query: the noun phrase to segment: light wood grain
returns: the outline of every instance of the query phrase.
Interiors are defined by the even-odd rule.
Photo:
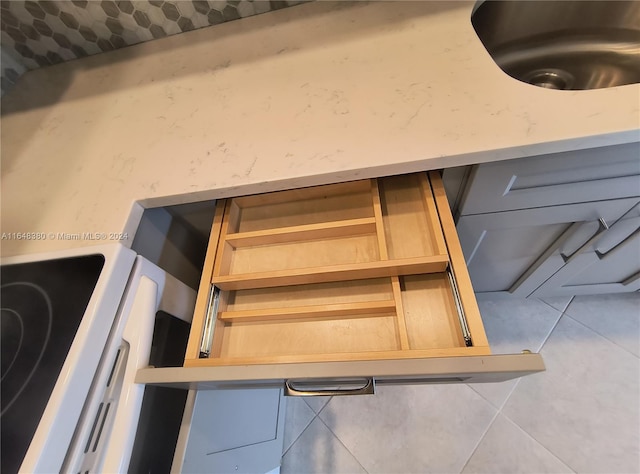
[[[327,304],[349,303],[383,301],[393,299],[391,284],[388,278],[346,281],[340,282],[332,282],[304,285],[297,285],[278,287],[240,290],[231,292],[228,309],[230,311],[262,310],[279,307],[309,306]]]
[[[427,219],[430,224],[429,228],[431,233],[431,241],[433,242],[434,250],[437,254],[447,254],[447,248],[439,218],[438,211],[436,207],[432,189],[426,173],[419,173],[418,177],[423,201],[426,211],[426,215]]]
[[[391,277],[391,281],[393,292],[395,305],[399,339],[400,344],[400,348],[406,350],[411,348],[408,330],[406,322],[404,305],[403,302],[399,276]]]
[[[473,289],[465,261],[447,199],[443,183],[439,173],[434,171],[429,173],[429,178],[433,192],[452,267],[453,273],[457,283],[462,304],[466,317],[472,340],[474,346],[489,346]]]
[[[201,279],[198,290],[190,334],[186,351],[185,359],[196,359],[199,357],[200,345],[204,323],[207,311],[207,306],[216,252],[219,241],[225,206],[225,200],[218,200],[216,204],[215,212],[211,230]]]
[[[388,361],[414,359],[460,357],[482,356],[491,354],[488,347],[457,347],[459,348],[419,350],[382,350],[351,352],[321,352],[313,354],[260,356],[242,357],[224,357],[216,359],[198,359],[186,361],[184,366],[193,367],[222,366],[233,366],[263,364],[286,364],[310,362],[329,362],[374,361]],[[361,377],[367,373],[359,373]]]
[[[385,233],[383,216],[382,211],[382,207],[380,195],[380,191],[377,179],[371,179],[371,193],[375,224],[376,226],[376,233],[378,241],[380,260],[388,260],[389,258]]]
[[[374,218],[368,218],[352,219],[339,221],[286,227],[257,231],[227,234],[225,241],[234,248],[277,244],[313,240],[326,239],[367,234],[372,234],[376,231]]]
[[[284,203],[295,203],[302,200],[321,199],[331,197],[368,192],[369,188],[369,180],[359,180],[348,182],[288,190],[233,198],[242,209],[253,207],[268,206]]]
[[[420,188],[418,174],[397,176],[380,179],[379,183],[381,195],[382,209],[389,259],[401,259],[435,255],[440,254],[431,238],[433,232],[431,227],[439,223],[429,223],[425,209],[422,192]]]
[[[303,320],[253,323],[235,322],[226,326],[220,358],[242,358],[248,362],[253,358],[280,356],[289,356],[294,359],[309,354],[344,353],[367,351],[398,350],[395,317],[375,314],[368,317],[364,315],[356,318],[323,320]]]
[[[316,224],[342,220],[363,218],[374,216],[370,200],[369,199],[368,181],[358,182],[357,186],[342,185],[345,189],[343,193],[332,194],[327,190],[309,188],[286,193],[296,198],[285,202],[279,199],[275,202],[257,206],[242,207],[246,198],[239,198],[233,200],[241,209],[241,216],[239,227],[233,232],[249,232],[293,226]]]
[[[379,261],[308,268],[288,270],[283,270],[246,274],[222,276],[214,278],[214,284],[225,290],[233,290],[305,284],[332,281],[342,281],[395,276],[410,274],[441,272],[445,271],[448,264],[447,256],[434,256],[397,260]]]
[[[378,180],[372,180],[372,199],[374,210],[374,215],[376,223],[376,232],[378,239],[379,248],[381,260],[388,260],[388,253],[380,195],[380,189],[378,184]],[[399,278],[393,275],[391,282],[395,306],[396,322],[398,330],[399,344],[401,349],[405,350],[410,348],[406,324],[405,322]]]
[[[241,247],[233,250],[233,260],[227,273],[230,277],[262,272],[285,271],[318,267],[324,267],[375,262],[379,260],[378,248],[375,234],[360,235],[267,245],[256,247]]]
[[[184,365],[212,366],[407,359],[413,358],[485,355],[490,352],[440,178],[415,174],[341,185],[342,196],[332,196],[324,189],[300,190],[287,196],[299,198],[299,202],[288,202],[283,195],[228,201],[213,230],[219,234],[218,247],[210,245],[207,254],[216,256],[214,265],[207,256],[204,282],[212,282],[222,289],[211,356],[208,360],[199,359],[193,349]],[[465,347],[446,270],[450,263],[457,281],[474,346]],[[197,351],[202,327],[192,331]],[[248,217],[249,226],[243,227],[243,220]]]
[[[273,308],[255,310],[233,311],[218,312],[218,318],[227,322],[244,322],[273,321],[297,319],[330,319],[349,318],[361,316],[364,317],[369,317],[377,315],[387,315],[394,314],[395,310],[395,300],[388,300],[384,301],[379,301],[348,303],[328,304],[308,306]]]
[[[238,206],[234,203],[232,199],[227,199],[225,203],[224,215],[221,227],[219,238],[220,243],[215,250],[215,261],[213,271],[213,276],[228,274],[231,265],[233,254],[233,249],[225,242],[227,233],[235,232],[238,226],[238,221],[240,213]]]
[[[447,275],[441,272],[440,274],[407,276],[403,278],[403,285],[402,300],[404,304],[405,316],[411,349],[439,349],[465,346],[456,310]]]

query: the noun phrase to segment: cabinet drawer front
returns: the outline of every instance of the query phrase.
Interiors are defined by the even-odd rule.
[[[319,380],[338,384],[342,381],[350,381],[371,378],[378,384],[453,383],[476,383],[499,382],[546,370],[540,354],[515,354],[503,355],[394,360],[361,361],[317,363],[306,363],[255,365],[232,367],[197,367],[142,369],[138,371],[134,382],[175,388],[205,390],[255,388],[282,388],[287,380]]]
[[[466,216],[460,217],[457,227],[474,287],[477,292],[487,292],[508,291],[517,297],[529,297],[543,283],[565,264],[561,255],[572,255],[594,235],[598,228],[599,218],[609,223],[615,222],[637,202],[637,197],[593,203],[584,203]]]
[[[171,381],[188,388],[282,387],[285,381],[374,378],[379,383],[445,383],[504,380],[545,369],[537,353],[492,357],[439,173],[405,175],[218,201],[183,369],[150,369],[139,372],[140,383],[163,383]]]
[[[519,209],[527,209],[547,206],[640,196],[640,143],[632,143],[608,147],[580,150],[479,165],[474,169],[461,208],[461,215],[469,215]]]
[[[561,259],[563,264],[557,272],[536,289],[532,296],[538,297],[629,292],[640,290],[640,219],[640,202],[636,202],[621,218],[615,221],[610,221],[606,228],[593,239],[593,243],[578,250],[568,259]]]

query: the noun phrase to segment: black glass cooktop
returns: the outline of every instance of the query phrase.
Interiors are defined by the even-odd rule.
[[[38,425],[104,265],[104,257],[100,255],[86,256],[11,265],[0,266],[0,308],[1,312],[0,353],[1,376],[0,387],[1,422],[0,443],[0,473],[14,473],[18,471]]]

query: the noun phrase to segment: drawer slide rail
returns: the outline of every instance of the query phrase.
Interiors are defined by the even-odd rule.
[[[215,319],[218,312],[218,309],[220,297],[220,289],[215,286],[216,285],[211,284],[208,298],[206,319],[205,319],[204,328],[200,345],[199,358],[208,358],[210,355],[212,344]]]
[[[458,288],[451,266],[449,265],[447,268],[447,273],[452,291],[461,328],[464,341],[466,347],[472,347],[472,341],[470,331],[468,326],[466,317],[462,303],[459,293]]]

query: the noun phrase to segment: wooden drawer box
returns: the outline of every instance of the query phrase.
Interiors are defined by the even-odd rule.
[[[139,373],[138,382],[175,382],[182,386],[213,387],[277,384],[288,379],[327,379],[342,381],[363,377],[376,379],[379,383],[429,380],[452,382],[502,380],[545,369],[537,353],[492,357],[439,174],[434,172],[389,177],[222,200],[218,202],[183,369],[145,369]]]

